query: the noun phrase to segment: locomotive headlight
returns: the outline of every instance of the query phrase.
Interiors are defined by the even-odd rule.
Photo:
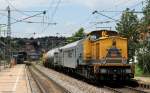
[[[102,64],[106,64],[106,59],[103,57],[101,60]]]
[[[107,73],[107,70],[105,69],[100,69],[100,73]]]
[[[122,59],[122,63],[125,64],[127,64],[127,60],[124,56]]]
[[[126,73],[131,73],[131,69],[126,69]]]
[[[103,63],[101,64],[106,64],[106,60],[105,60],[101,62]]]

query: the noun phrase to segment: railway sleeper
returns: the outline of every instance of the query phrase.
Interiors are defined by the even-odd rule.
[[[150,84],[139,83],[139,87],[147,89],[150,89]]]

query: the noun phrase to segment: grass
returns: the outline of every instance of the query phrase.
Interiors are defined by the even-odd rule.
[[[136,63],[135,68],[135,76],[143,76],[143,70],[141,68],[140,69]]]

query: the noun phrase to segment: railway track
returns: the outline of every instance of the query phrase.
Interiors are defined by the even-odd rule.
[[[148,90],[145,88],[139,86],[138,82],[134,81],[136,80],[131,80],[126,84],[122,83],[118,83],[114,82],[116,83],[112,82],[114,83],[110,82],[101,82],[97,83],[96,81],[87,81],[87,79],[83,78],[83,81],[89,83],[87,84],[91,84],[97,87],[100,87],[98,86],[103,87],[107,89],[116,93],[150,93],[150,90]],[[82,77],[78,76],[80,77],[76,77],[74,78],[78,79],[82,80]],[[107,85],[111,85],[111,87],[109,86]],[[70,75],[73,77],[75,76]],[[116,88],[114,88],[115,85]],[[101,83],[103,84],[100,84]]]
[[[30,88],[31,92],[32,93],[42,93],[40,86],[38,86],[37,82],[35,80],[32,75],[33,74],[29,71],[29,67],[27,65],[26,67],[26,72],[29,83]]]
[[[104,87],[110,90],[111,90],[116,93],[150,93],[150,91],[148,92],[141,88],[137,86],[135,87],[130,85],[126,85],[121,83],[120,84],[115,82],[116,83],[108,82],[110,83],[106,82],[109,84],[105,85],[104,86]]]
[[[111,90],[115,93],[150,93],[148,92],[147,92],[134,88],[126,86],[127,87],[117,88],[112,88],[107,86],[103,86],[109,90]]]
[[[43,73],[41,72],[37,69],[32,66],[28,66],[28,69],[31,74],[31,75],[36,83],[39,89],[39,91],[37,92],[42,93],[70,93],[70,92],[61,86],[56,83],[56,82],[52,80],[47,76]]]
[[[54,82],[55,81],[63,79],[64,82],[60,82],[62,83],[60,84],[65,83],[65,90],[66,88],[68,91],[68,88],[72,88],[71,87],[73,88],[70,90],[78,89],[83,92],[73,92],[71,91],[71,93],[150,93],[150,91],[148,92],[145,91],[145,90],[138,87],[134,87],[126,85],[121,84],[121,83],[116,85],[116,84],[113,84],[110,82],[106,84],[105,83],[101,84],[92,83],[90,82],[86,82],[89,80],[84,79],[82,80],[80,76],[80,79],[79,79],[75,77],[68,77],[68,75],[54,71],[53,71],[50,69],[45,68],[40,66],[34,66],[34,69],[39,69],[40,71],[40,73],[44,73],[50,76],[52,76],[51,79],[52,77]],[[115,85],[116,87],[114,87],[112,86]],[[74,78],[74,79],[70,79],[70,78]],[[67,84],[70,86],[66,86]],[[134,85],[136,84],[131,83]],[[72,87],[76,87],[77,88],[74,88]],[[77,80],[74,80],[75,78]],[[111,86],[108,85],[113,85]],[[121,86],[119,87],[116,86]],[[131,85],[130,83],[129,85]],[[64,93],[66,93],[65,91]],[[106,92],[107,91],[109,92]]]
[[[51,69],[49,69],[39,65],[34,65],[36,69],[38,69],[42,72],[44,73],[55,81],[66,89],[70,91],[70,93],[112,93],[111,91],[103,88],[99,88],[85,82],[71,77],[71,76],[55,71]]]

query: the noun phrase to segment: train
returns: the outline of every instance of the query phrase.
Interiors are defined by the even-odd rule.
[[[95,80],[129,80],[133,78],[134,78],[134,64],[130,64],[127,62],[128,58],[128,42],[127,38],[122,37],[118,32],[109,30],[95,30],[97,31],[92,31],[89,33],[82,39],[66,45],[61,47],[55,48],[50,50],[43,55],[43,66],[61,70],[66,72],[75,73],[76,73],[88,79]]]
[[[15,60],[17,64],[23,64],[25,60],[26,62],[27,58],[27,53],[23,51],[14,51],[10,54],[12,54],[12,56]]]

